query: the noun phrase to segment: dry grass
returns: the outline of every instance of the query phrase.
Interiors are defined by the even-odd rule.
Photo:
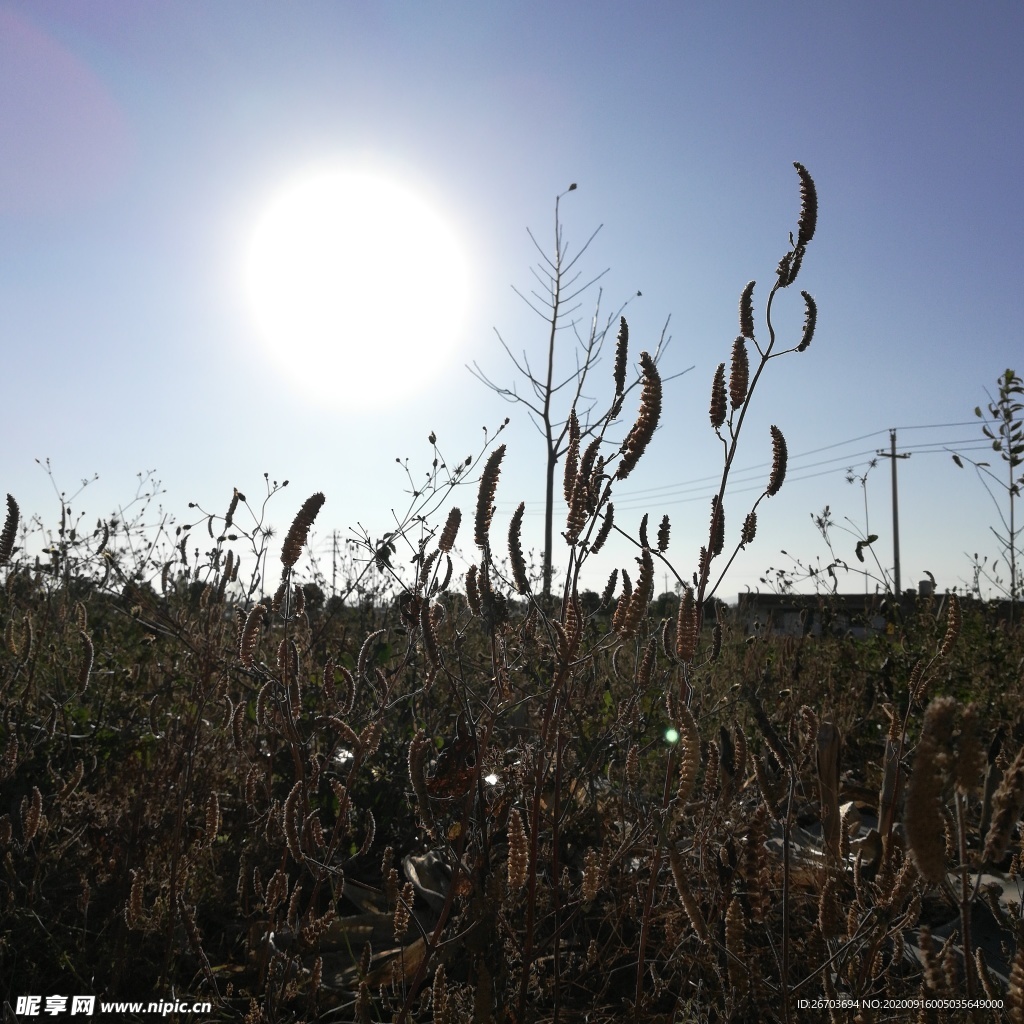
[[[505,444],[434,478],[400,529],[382,539],[365,538],[344,599],[326,601],[323,575],[299,582],[300,556],[325,496],[303,503],[281,548],[282,586],[265,598],[257,575],[238,574],[246,543],[262,567],[270,534],[237,488],[224,517],[197,511],[211,548],[190,556],[182,526],[167,557],[126,543],[138,520],[77,534],[63,519],[47,564],[30,565],[16,548],[18,507],[10,497],[0,552],[8,564],[0,604],[6,640],[0,667],[0,958],[1,998],[61,992],[150,1000],[175,992],[213,1001],[216,1019],[258,1021],[792,1021],[830,1017],[798,1008],[798,999],[861,1000],[859,1012],[833,1011],[831,1020],[904,1021],[908,1014],[868,1000],[991,997],[1022,1005],[1016,917],[977,876],[983,866],[1018,879],[1024,756],[1018,724],[984,754],[997,723],[1019,723],[1022,640],[956,600],[927,600],[893,620],[893,632],[871,638],[742,636],[714,597],[737,550],[755,541],[758,505],[784,485],[787,443],[772,425],[773,465],[763,493],[743,515],[726,516],[725,491],[746,413],[769,359],[808,348],[816,311],[807,294],[804,333],[787,349],[778,344],[770,313],[780,291],[795,281],[817,220],[812,178],[798,164],[802,207],[795,237],[765,303],[765,339],[755,340],[752,281],[743,291],[728,383],[723,362],[714,375],[709,421],[723,448],[722,477],[704,540],[675,555],[666,516],[651,546],[645,516],[634,537],[637,566],[622,567],[601,596],[579,590],[580,571],[616,524],[611,494],[652,445],[663,398],[654,360],[642,354],[638,417],[618,444],[629,331],[621,322],[607,414],[583,452],[573,410],[563,482],[566,521],[562,592],[551,602],[536,597],[539,576],[523,555],[521,505],[502,558],[489,533]],[[429,516],[481,462],[471,549],[456,548],[462,513],[454,507],[437,527]],[[681,599],[653,601],[655,559],[678,581]],[[390,559],[402,543],[417,557],[412,579],[402,579]],[[453,552],[470,562],[463,595],[452,590]],[[975,942],[979,916],[1006,947]],[[391,605],[373,598],[385,581],[401,593]],[[968,1019],[960,1012],[927,1009],[919,1019]]]

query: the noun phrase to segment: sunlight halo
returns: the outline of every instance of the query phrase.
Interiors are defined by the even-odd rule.
[[[245,257],[244,278],[247,302],[260,343],[276,369],[285,373],[291,386],[316,403],[345,410],[392,408],[398,401],[430,385],[459,341],[468,299],[468,268],[462,244],[451,224],[413,189],[386,175],[364,170],[321,168],[296,176],[271,197],[256,221]]]

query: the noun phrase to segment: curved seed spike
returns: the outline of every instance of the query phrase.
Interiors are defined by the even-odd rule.
[[[529,585],[520,537],[525,507],[525,502],[520,502],[511,520],[509,531],[509,551],[515,585],[518,593],[524,595],[529,592]]]
[[[757,521],[756,512],[752,510],[746,517],[741,532],[741,544],[745,546],[751,543],[755,539]]]
[[[643,374],[643,387],[638,418],[622,446],[623,455],[616,474],[617,479],[622,480],[626,479],[641,458],[656,429],[661,410],[661,379],[653,359],[645,350],[640,357]]]
[[[817,308],[814,298],[806,291],[802,291],[801,294],[805,301],[805,317],[801,342],[797,347],[797,351],[804,351],[809,345],[812,339],[816,325],[817,313]]]
[[[283,576],[295,564],[307,539],[308,532],[326,499],[322,492],[318,492],[307,499],[293,521],[286,537],[282,550],[281,560],[283,567]]]
[[[439,543],[439,550],[446,553],[451,551],[455,541],[461,522],[461,510],[457,507],[453,507],[449,513]]]
[[[503,443],[490,456],[481,475],[475,519],[475,543],[485,551],[489,546],[488,534],[494,511],[494,499],[500,471],[500,465],[507,447]]]
[[[669,545],[670,529],[670,522],[667,513],[662,519],[659,527],[657,539],[657,550],[661,553],[667,551]]]
[[[740,299],[739,312],[740,331],[741,335],[752,340],[754,336],[754,328],[752,298],[755,285],[755,281],[750,281],[745,287]]]
[[[639,530],[639,534],[642,548],[646,549],[650,547],[648,536],[648,522],[649,516],[646,512],[642,518]]]
[[[603,607],[607,607],[610,603],[614,594],[618,579],[618,570],[614,569],[610,575],[607,583],[605,589],[602,594],[600,604]]]
[[[767,496],[773,496],[780,490],[785,478],[787,466],[788,454],[786,442],[780,429],[773,424],[770,428],[772,437],[773,449],[773,463],[767,491]]]
[[[569,444],[565,459],[564,470],[563,488],[565,501],[570,504],[579,469],[580,441],[580,429],[575,407],[570,411],[569,424]]]
[[[817,216],[817,202],[816,187],[807,169],[799,162],[793,162],[800,177],[801,209],[798,225],[797,246],[801,247],[810,242],[815,232]]]
[[[725,420],[727,408],[726,403],[725,363],[720,363],[715,373],[710,406],[710,418],[711,424],[716,430],[720,428]]]
[[[610,533],[614,519],[614,508],[613,504],[609,504],[607,509],[600,529],[590,549],[591,554],[595,554],[601,550]]]
[[[624,317],[620,317],[620,326],[617,338],[614,371],[615,394],[621,396],[624,392],[627,363],[628,341],[628,326]]]
[[[712,500],[712,507],[710,533],[710,552],[712,558],[721,554],[724,547],[724,510],[718,495],[715,495]]]
[[[743,403],[747,396],[749,381],[749,365],[744,336],[738,336],[735,341],[732,352],[729,388],[731,405],[733,409],[740,407]]]
[[[0,564],[7,563],[13,551],[14,544],[19,517],[19,508],[13,496],[7,493],[7,504],[8,510],[3,530],[0,534]]]

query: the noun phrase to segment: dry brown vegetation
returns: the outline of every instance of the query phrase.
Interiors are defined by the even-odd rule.
[[[523,553],[520,513],[502,538],[491,527],[506,446],[485,446],[475,506],[434,523],[429,514],[471,470],[470,458],[441,481],[435,436],[432,474],[407,527],[365,545],[358,603],[324,599],[323,576],[301,583],[299,557],[325,499],[318,493],[302,504],[280,550],[281,586],[262,598],[262,579],[276,574],[262,517],[236,489],[225,516],[196,512],[210,539],[205,553],[180,526],[170,553],[132,543],[140,523],[113,520],[84,532],[64,516],[41,561],[24,559],[14,499],[2,534],[4,651],[0,657],[0,997],[70,992],[125,999],[209,998],[217,1021],[719,1021],[1024,1019],[1024,954],[1018,954],[1019,906],[1005,897],[1021,876],[1019,822],[1024,795],[1021,635],[952,596],[887,607],[891,629],[858,641],[847,635],[745,636],[714,597],[735,551],[756,541],[759,507],[785,484],[787,446],[780,426],[770,428],[773,463],[761,497],[738,518],[725,508],[726,487],[746,413],[762,373],[777,355],[808,350],[817,309],[806,291],[803,336],[778,345],[770,313],[779,293],[794,282],[815,229],[817,201],[811,176],[798,164],[802,212],[765,303],[765,338],[756,337],[752,283],[741,294],[738,338],[711,382],[710,429],[722,441],[723,471],[704,543],[673,553],[667,516],[651,538],[646,515],[633,536],[637,562],[613,576],[602,596],[579,591],[580,569],[615,528],[612,493],[652,446],[664,396],[654,359],[641,353],[637,413],[622,431],[628,327],[620,325],[612,401],[584,449],[573,411],[564,466],[565,539],[561,594],[546,600]],[[655,561],[677,579],[679,596],[653,600]],[[395,603],[374,602],[367,581],[378,578],[401,589]],[[453,551],[471,562],[461,594],[453,590]],[[391,561],[402,543],[416,555],[410,579]],[[1002,1000],[1005,1010],[950,1008],[952,1000]],[[860,1001],[855,1010],[812,1008],[819,999]]]

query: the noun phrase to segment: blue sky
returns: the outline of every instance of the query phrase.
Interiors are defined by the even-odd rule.
[[[222,513],[235,487],[258,499],[266,472],[291,484],[269,507],[280,529],[313,491],[327,495],[313,544],[323,554],[358,522],[379,537],[409,502],[400,457],[419,481],[431,464],[430,431],[452,464],[470,453],[508,415],[495,535],[521,499],[527,501],[526,546],[541,546],[542,447],[522,407],[502,403],[464,369],[475,361],[496,381],[514,376],[494,331],[536,364],[544,354],[545,326],[512,291],[531,289],[537,256],[525,228],[549,246],[555,194],[578,182],[560,206],[570,251],[602,225],[580,268],[601,278],[606,313],[627,300],[633,357],[654,346],[668,316],[672,342],[661,364],[665,376],[694,368],[666,386],[662,424],[649,452],[615,498],[623,527],[670,514],[673,562],[685,579],[694,571],[722,453],[706,417],[712,376],[732,348],[739,294],[751,278],[762,302],[800,210],[794,159],[806,165],[818,185],[819,223],[798,281],[819,303],[818,331],[808,352],[773,361],[760,384],[735,464],[745,482],[767,480],[772,423],[788,438],[791,477],[780,494],[760,506],[758,540],[735,563],[721,596],[756,587],[767,569],[828,557],[810,516],[829,504],[837,524],[870,525],[883,566],[893,565],[889,467],[884,461],[868,475],[867,494],[845,480],[898,430],[900,503],[902,583],[911,587],[930,570],[943,590],[970,579],[968,552],[997,557],[996,510],[972,470],[957,470],[942,445],[964,451],[980,443],[972,412],[1008,365],[1023,372],[1024,266],[1021,199],[1024,11],[1018,3],[684,4],[152,3],[0,3],[0,305],[7,422],[0,487],[52,527],[60,511],[40,458],[67,492],[99,473],[73,505],[91,523],[134,497],[138,472],[156,469],[163,507],[181,522],[195,521],[188,502]],[[359,164],[405,182],[445,217],[464,244],[472,291],[452,349],[421,393],[389,400],[387,351],[373,380],[334,370],[336,402],[317,402],[277,374],[258,344],[238,286],[238,269],[257,214],[282,181],[321,161]],[[583,581],[598,591],[616,565],[634,571],[633,550],[617,542],[596,559]],[[781,333],[798,333],[804,310],[794,288],[779,299]],[[727,528],[736,531],[756,493],[738,487],[726,499]],[[853,563],[854,536],[836,532],[837,553]],[[585,328],[597,291],[585,293],[578,315]],[[476,489],[464,488],[455,498],[469,517]],[[476,556],[464,527],[461,569]],[[865,584],[851,575],[839,589],[857,592]],[[611,380],[610,358],[594,379]]]

